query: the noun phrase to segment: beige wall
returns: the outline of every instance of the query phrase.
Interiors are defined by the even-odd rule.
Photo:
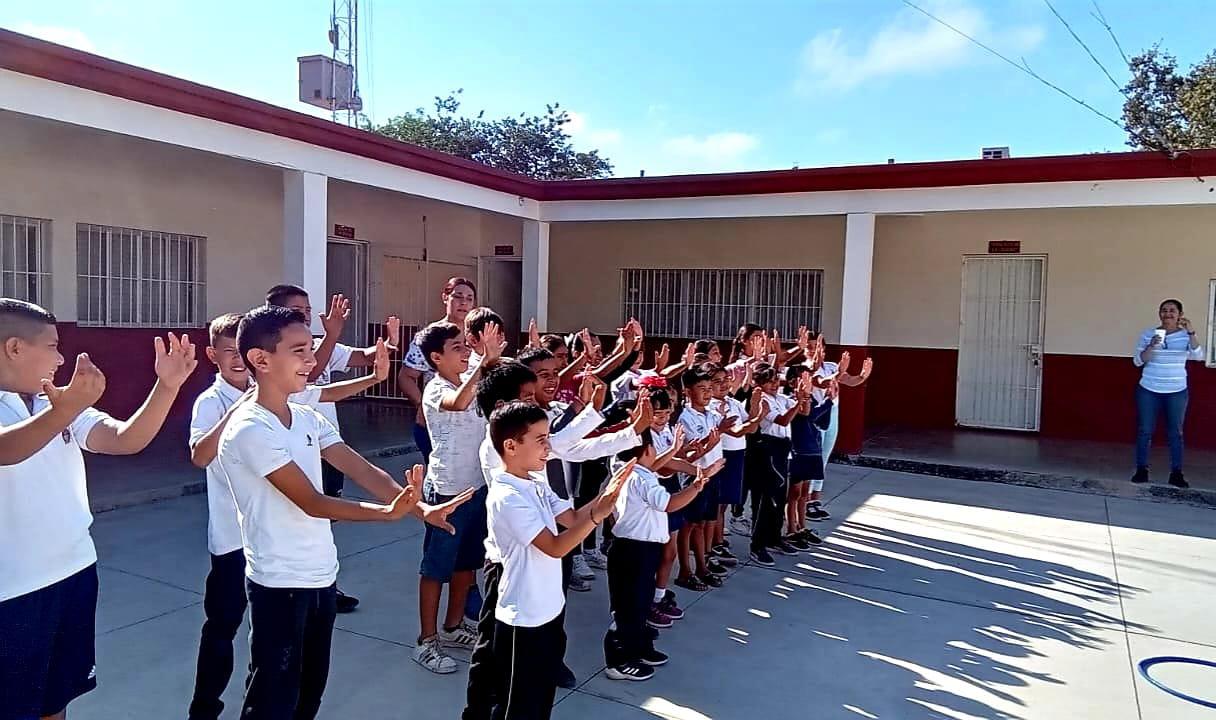
[[[374,321],[390,313],[399,314],[407,324],[415,324],[435,319],[443,313],[439,293],[444,282],[453,275],[466,275],[477,282],[477,257],[494,254],[494,245],[512,245],[518,255],[522,236],[522,220],[476,209],[331,179],[328,186],[328,231],[338,224],[355,227],[357,239],[369,242],[370,319]],[[430,262],[429,267],[423,268],[421,261],[425,244]]]
[[[282,182],[280,170],[224,157],[0,111],[0,213],[51,220],[54,311],[62,321],[76,320],[76,223],[81,222],[206,236],[207,316],[246,309],[262,301],[267,284],[276,282],[282,265]]]
[[[1045,329],[1044,350],[1050,353],[1098,355],[1130,355],[1137,333],[1156,322],[1156,307],[1163,298],[1179,297],[1205,342],[1210,279],[1216,276],[1216,207],[1165,207],[1161,208],[1100,208],[970,212],[878,217],[876,228],[870,342],[880,346],[958,348],[961,295],[961,267],[964,254],[985,254],[990,240],[1018,240],[1023,253],[1046,255]]]
[[[748,269],[753,268],[823,269],[824,277],[822,325],[829,342],[838,340],[844,241],[844,216],[829,217],[555,223],[550,228],[549,328],[563,331],[584,326],[601,333],[614,332],[619,325],[622,305],[620,270],[627,267]]]

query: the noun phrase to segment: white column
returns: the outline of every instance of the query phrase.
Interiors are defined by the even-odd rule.
[[[549,249],[550,227],[549,223],[524,219],[522,235],[523,256],[521,302],[521,327],[525,332],[534,317],[541,332],[548,332]]]
[[[846,228],[841,317],[840,344],[848,346],[868,346],[874,245],[875,216],[871,213],[848,214],[846,221]]]
[[[314,310],[311,320],[313,332],[322,332],[316,315],[328,307],[326,266],[327,256],[327,176],[320,174],[286,169],[283,173],[284,183],[283,222],[283,270],[280,282],[299,285],[308,291]]]

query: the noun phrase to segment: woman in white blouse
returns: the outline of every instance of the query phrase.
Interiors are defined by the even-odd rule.
[[[1160,325],[1146,329],[1140,336],[1133,359],[1136,365],[1144,369],[1136,392],[1137,419],[1136,468],[1132,483],[1148,482],[1148,454],[1159,413],[1164,414],[1171,461],[1170,484],[1182,488],[1188,487],[1182,472],[1183,450],[1183,428],[1188,400],[1186,361],[1201,360],[1206,357],[1190,322],[1183,314],[1183,305],[1178,299],[1168,299],[1159,306]]]

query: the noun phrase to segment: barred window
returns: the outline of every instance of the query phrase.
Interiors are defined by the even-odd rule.
[[[662,337],[732,339],[743,322],[754,322],[768,329],[776,329],[784,337],[794,337],[799,326],[804,325],[818,333],[820,327],[822,304],[822,269],[797,270],[756,269],[750,270],[700,269],[622,269],[622,318],[636,317],[651,336]]]
[[[34,303],[49,309],[51,304],[51,262],[50,221],[32,218],[0,214],[0,295]]]
[[[78,323],[82,325],[114,327],[200,327],[206,324],[205,290],[205,238],[189,235],[77,223],[77,299]]]

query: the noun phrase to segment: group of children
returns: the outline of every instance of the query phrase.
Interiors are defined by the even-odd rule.
[[[390,317],[388,337],[369,348],[353,348],[337,342],[349,310],[339,295],[321,318],[324,338],[311,336],[309,295],[296,285],[271,288],[266,305],[211,321],[206,356],[217,368],[216,381],[195,400],[189,435],[190,461],[207,471],[210,559],[191,719],[218,718],[234,667],[234,638],[248,609],[251,654],[241,718],[315,718],[327,677],[335,613],[353,610],[358,601],[338,591],[333,521],[396,521],[412,514],[426,523],[419,582],[419,632],[413,659],[432,673],[454,673],[453,649],[471,653],[464,719],[548,718],[557,687],[573,687],[576,679],[565,663],[565,593],[589,590],[596,570],[606,570],[611,613],[604,639],[605,674],[614,680],[646,680],[669,658],[654,646],[658,633],[684,616],[671,584],[696,592],[719,586],[739,559],[731,550],[729,535],[751,535],[748,559],[761,567],[823,541],[806,524],[829,517],[820,504],[825,462],[831,451],[839,387],[865,382],[872,364],[850,376],[846,352],[838,364],[825,362],[823,343],[803,329],[791,348],[751,323],[741,328],[727,358],[714,340],[696,341],[673,363],[666,345],[647,363],[642,326],[632,319],[621,329],[610,353],[586,330],[566,338],[530,330],[526,345],[508,359],[501,318],[488,308],[465,309],[462,324],[443,320],[421,329],[410,345],[400,383],[415,383],[429,453],[401,479],[392,478],[342,443],[333,404],[387,379],[400,325]],[[27,302],[0,299],[0,537],[8,547],[34,547],[0,583],[0,718],[60,717],[70,700],[95,686],[92,633],[97,583],[81,452],[139,452],[157,433],[179,388],[197,365],[189,339],[156,340],[157,383],[145,404],[125,423],[92,409],[104,388],[104,376],[83,354],[66,388],[49,382],[59,363],[53,315]],[[347,476],[376,500],[359,503],[340,497]],[[334,383],[330,374],[361,366],[374,369],[368,376]],[[454,277],[444,292],[476,294],[472,282]],[[449,600],[440,618],[444,584]]]

